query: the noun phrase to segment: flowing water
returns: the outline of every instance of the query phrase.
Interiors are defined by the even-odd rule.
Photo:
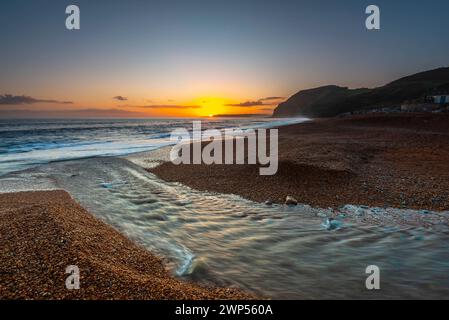
[[[0,190],[8,186],[11,191],[30,188],[61,188],[69,191],[76,200],[93,213],[132,239],[164,258],[167,268],[176,276],[206,284],[239,287],[262,296],[272,298],[346,298],[447,298],[449,293],[449,231],[445,222],[449,213],[345,206],[338,214],[329,209],[318,209],[303,205],[292,207],[280,205],[269,206],[248,201],[237,196],[200,192],[176,183],[166,183],[127,160],[118,158],[94,158],[81,160],[57,162],[30,170],[8,174],[0,182]],[[366,268],[369,264],[380,267],[381,290],[370,291],[365,288]],[[326,219],[331,216],[337,216],[333,222]]]

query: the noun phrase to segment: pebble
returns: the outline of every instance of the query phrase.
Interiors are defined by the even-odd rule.
[[[287,196],[285,202],[286,205],[292,206],[296,206],[298,203],[298,201],[294,198],[291,196]]]

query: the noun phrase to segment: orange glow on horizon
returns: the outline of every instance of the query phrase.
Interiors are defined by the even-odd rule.
[[[205,117],[211,118],[217,115],[252,114],[269,114],[271,113],[267,106],[239,106],[238,104],[249,99],[227,98],[211,95],[204,95],[191,99],[154,99],[150,100],[143,98],[128,99],[124,101],[119,101],[105,98],[101,100],[87,99],[83,101],[78,100],[73,104],[62,105],[58,104],[38,104],[34,109],[49,113],[56,112],[71,114],[75,113],[80,115],[85,114],[87,117],[97,115],[101,116],[124,117]]]

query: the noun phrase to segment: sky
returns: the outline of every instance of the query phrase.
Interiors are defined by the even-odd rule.
[[[277,104],[300,90],[331,84],[352,87],[376,87],[410,74],[449,65],[449,0],[414,1],[410,0],[354,0],[330,1],[274,0],[179,1],[95,0],[81,1],[67,0],[15,0],[0,2],[0,117],[35,116],[193,117],[221,114],[270,114]],[[65,8],[73,3],[80,8],[80,30],[67,30]],[[380,8],[380,30],[366,30],[366,6],[374,4]]]

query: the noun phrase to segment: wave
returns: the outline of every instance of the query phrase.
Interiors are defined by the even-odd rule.
[[[0,132],[2,139],[0,146],[0,175],[51,162],[94,157],[121,156],[140,152],[149,151],[173,144],[169,138],[173,129],[184,127],[191,130],[192,124],[191,119],[149,120],[120,120],[83,120],[63,121],[59,120],[51,121],[24,121],[0,122]],[[304,121],[304,119],[267,120],[263,119],[240,119],[214,120],[203,120],[202,125],[203,129],[221,129],[237,127],[242,129],[275,127]]]

